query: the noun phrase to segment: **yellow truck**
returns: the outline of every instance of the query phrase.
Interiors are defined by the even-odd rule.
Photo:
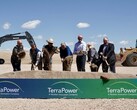
[[[137,66],[137,41],[136,39],[136,44],[135,48],[125,48],[123,52],[123,54],[121,60],[122,63],[120,63],[124,66]]]

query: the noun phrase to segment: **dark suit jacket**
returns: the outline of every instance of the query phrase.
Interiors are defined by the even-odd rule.
[[[108,44],[103,55],[106,56],[107,56],[107,60],[109,64],[115,64],[116,60],[116,56],[114,50],[114,44],[110,43],[108,43]],[[99,49],[98,53],[99,55],[101,51],[103,54],[103,49],[105,45],[106,44],[102,44]]]

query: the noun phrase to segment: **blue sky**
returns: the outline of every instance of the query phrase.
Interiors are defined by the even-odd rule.
[[[135,42],[137,38],[137,0],[0,0],[0,36],[7,34],[19,32],[23,32],[27,31],[32,34],[39,49],[41,49],[44,44],[46,44],[46,40],[50,38],[54,38],[54,45],[59,47],[61,42],[66,42],[70,47],[73,52],[74,45],[77,41],[77,37],[80,33],[84,37],[83,41],[93,43],[97,50],[102,42],[103,36],[107,34],[109,41],[114,43],[116,53],[118,53],[120,47],[135,47]],[[8,50],[13,48],[16,43],[15,41],[11,41],[1,44],[0,50]],[[29,45],[25,39],[23,42],[25,49],[30,49]]]

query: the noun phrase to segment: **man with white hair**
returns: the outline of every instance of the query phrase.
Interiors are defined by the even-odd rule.
[[[110,71],[114,73],[116,72],[115,67],[116,60],[116,56],[114,50],[114,44],[108,42],[110,41],[108,39],[106,35],[103,39],[103,43],[99,48],[98,55],[99,53],[102,65],[102,68],[103,72],[108,72],[108,68],[110,68]]]
[[[60,49],[60,57],[62,62],[63,70],[64,71],[71,71],[71,66],[73,61],[73,57],[72,53],[70,49],[66,44],[67,43],[61,43],[61,45],[59,49]]]
[[[88,43],[87,46],[88,52],[87,50],[87,54],[88,60],[86,61],[91,63],[90,68],[91,68],[91,72],[97,72],[99,68],[100,64],[99,56],[94,46],[92,45],[94,44]]]
[[[73,54],[76,54],[77,55],[76,59],[77,69],[79,71],[85,71],[86,57],[86,44],[83,40],[83,36],[82,35],[78,35],[77,40],[78,38],[78,42],[75,44]]]
[[[13,48],[11,58],[11,62],[13,69],[13,71],[20,71],[21,69],[21,59],[19,55],[21,52],[25,52],[23,48],[22,41],[21,40],[17,40],[17,45]]]

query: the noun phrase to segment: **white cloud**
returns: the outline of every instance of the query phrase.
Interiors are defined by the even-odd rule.
[[[6,30],[10,28],[11,24],[7,22],[3,25],[3,29],[7,29]]]
[[[113,41],[109,41],[109,43],[113,43],[114,45],[114,42]]]
[[[100,34],[96,36],[99,38],[102,38],[108,35],[104,34]]]
[[[44,38],[43,37],[42,35],[37,35],[39,36],[35,36],[35,38],[40,40]]]
[[[66,42],[66,45],[71,46],[75,45],[74,44],[73,42]]]
[[[122,45],[125,45],[129,43],[128,41],[122,40],[124,41],[120,41],[121,46]]]
[[[31,20],[33,21],[29,21],[23,24],[21,27],[27,29],[33,29],[37,27],[37,25],[41,23],[41,21],[39,20]]]
[[[87,44],[90,44],[94,46],[98,43],[94,42],[87,42]]]
[[[80,28],[86,28],[90,27],[90,24],[82,22],[81,22],[77,24],[77,27]]]

